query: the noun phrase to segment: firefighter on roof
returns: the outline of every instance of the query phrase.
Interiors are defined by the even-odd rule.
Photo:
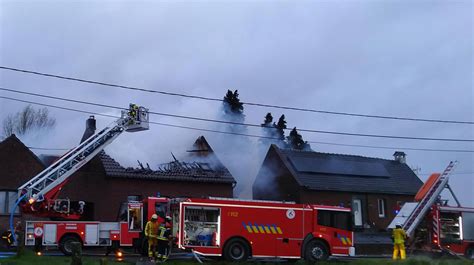
[[[398,259],[399,252],[402,260],[406,259],[405,242],[405,241],[407,237],[406,233],[402,228],[401,224],[399,223],[398,223],[392,233],[392,239],[394,243],[393,258],[394,260]]]
[[[158,241],[158,258],[164,261],[168,258],[170,246],[171,231],[167,224],[171,221],[171,217],[167,216],[163,222],[160,226],[159,228]]]
[[[148,240],[148,257],[153,261],[156,255],[156,250],[158,246],[158,239],[159,223],[157,222],[158,216],[155,214],[153,214],[150,221],[147,222],[145,228],[145,236]]]

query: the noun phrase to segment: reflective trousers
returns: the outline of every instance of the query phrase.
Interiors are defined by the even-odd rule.
[[[148,241],[148,257],[152,258],[156,256],[156,252],[158,245],[158,240],[155,238],[149,238]]]
[[[400,243],[402,244],[394,244],[393,257],[394,260],[398,259],[399,257],[398,258],[399,252],[402,260],[406,259],[406,254],[405,247],[404,243]]]

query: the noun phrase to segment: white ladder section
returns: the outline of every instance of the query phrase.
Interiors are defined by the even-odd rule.
[[[44,170],[19,188],[19,198],[26,193],[26,199],[41,200],[42,196],[59,185],[106,147],[111,142],[124,131],[123,120],[120,119],[104,129],[88,138],[88,139],[67,153],[57,161]]]
[[[87,163],[124,131],[139,131],[148,129],[148,109],[141,107],[135,109],[134,116],[130,116],[131,111],[122,111],[122,116],[117,120],[102,130],[94,134],[82,143],[68,152],[58,160],[19,188],[18,193],[19,198],[26,194],[26,199],[31,203],[43,200],[46,194],[59,186],[81,167]]]
[[[426,194],[419,203],[406,203],[389,226],[389,228],[393,228],[396,220],[405,220],[402,224],[403,229],[405,230],[408,236],[412,236],[416,228],[429,210],[448,183],[449,177],[458,161],[454,161],[456,162],[451,162]]]

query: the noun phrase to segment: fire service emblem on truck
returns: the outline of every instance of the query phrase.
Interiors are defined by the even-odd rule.
[[[286,215],[288,219],[292,219],[295,218],[296,213],[295,212],[293,209],[289,209],[286,211]]]

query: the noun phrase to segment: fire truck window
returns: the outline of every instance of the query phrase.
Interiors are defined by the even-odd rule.
[[[351,214],[348,212],[333,211],[325,210],[318,210],[317,217],[318,225],[326,226],[344,230],[352,230],[352,223]]]
[[[184,217],[185,217],[184,224],[184,236],[185,234],[184,243],[185,245],[204,246],[214,246],[219,244],[218,239],[220,212],[221,211],[217,208],[186,207]]]
[[[141,231],[142,229],[142,219],[141,221],[142,215],[141,208],[129,208],[128,214],[128,218],[129,230],[134,231]]]
[[[350,213],[346,212],[333,212],[333,227],[340,229],[347,230],[352,230],[352,222]]]
[[[318,210],[317,216],[318,222],[319,225],[326,226],[331,226],[331,211],[322,210]]]
[[[155,212],[158,216],[164,220],[166,216],[166,203],[156,203],[155,206]]]
[[[474,213],[472,213],[464,212],[462,216],[462,225],[463,239],[466,240],[470,240],[470,241],[474,240]]]

